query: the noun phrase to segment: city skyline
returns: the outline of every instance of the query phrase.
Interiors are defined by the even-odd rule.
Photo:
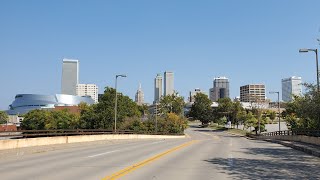
[[[9,1],[1,3],[0,20],[3,25],[0,31],[0,48],[2,52],[0,56],[3,69],[0,73],[1,80],[3,84],[0,99],[0,109],[6,110],[9,104],[13,101],[16,94],[34,93],[39,94],[53,94],[60,93],[61,87],[61,59],[67,57],[81,60],[81,73],[80,82],[96,83],[101,94],[106,86],[114,87],[115,74],[124,73],[129,77],[119,82],[119,90],[133,99],[136,91],[136,85],[140,82],[144,85],[145,101],[152,103],[154,96],[153,80],[155,74],[169,69],[175,72],[175,89],[186,99],[190,90],[196,87],[207,91],[211,86],[212,78],[219,76],[227,76],[230,81],[230,99],[239,96],[239,87],[246,84],[261,83],[266,85],[267,98],[276,98],[268,94],[268,91],[281,91],[281,79],[286,77],[295,76],[303,77],[304,82],[316,82],[314,54],[308,53],[302,55],[297,51],[301,48],[319,48],[318,41],[320,24],[309,17],[317,17],[319,1],[301,4],[301,1],[278,1],[272,0],[265,2],[240,1],[226,1],[213,2],[205,1],[201,3],[176,1],[148,2],[128,2],[124,4],[120,2],[101,2],[87,3],[82,1],[26,2],[15,3]]]

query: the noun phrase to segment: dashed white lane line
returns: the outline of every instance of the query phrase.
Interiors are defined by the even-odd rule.
[[[113,150],[115,151],[104,152],[106,153],[95,154],[97,155],[88,156],[88,158],[92,158],[105,155],[108,154],[110,154],[115,152],[119,152],[121,150]]]
[[[129,149],[117,149],[117,150],[110,151],[106,152],[93,155],[87,157],[90,158],[94,158],[96,157],[105,155],[117,152],[125,151]],[[165,141],[156,141],[158,142],[154,142],[146,144],[134,146],[130,148],[131,150],[132,149],[145,145],[150,145],[162,143]]]

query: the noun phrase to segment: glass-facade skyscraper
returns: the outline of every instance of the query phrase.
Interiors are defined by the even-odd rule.
[[[76,91],[77,85],[79,81],[79,61],[77,60],[67,59],[63,59],[62,75],[61,94],[76,95]]]

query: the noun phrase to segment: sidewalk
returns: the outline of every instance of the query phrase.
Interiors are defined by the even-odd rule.
[[[266,141],[280,144],[285,146],[290,147],[293,149],[305,152],[305,153],[318,157],[320,157],[320,146],[306,143],[299,142],[293,141],[276,140],[268,139],[264,139],[264,141]]]
[[[294,141],[277,140],[271,139],[259,139],[253,136],[246,136],[236,133],[225,131],[228,134],[236,136],[244,137],[248,139],[257,140],[261,140],[269,142],[276,143],[280,144],[284,146],[290,147],[293,149],[301,151],[306,153],[320,158],[320,146],[312,144],[300,142]]]

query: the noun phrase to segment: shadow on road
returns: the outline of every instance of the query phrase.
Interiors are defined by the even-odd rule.
[[[214,165],[221,173],[226,173],[230,175],[233,179],[320,179],[320,173],[317,172],[320,168],[320,159],[310,156],[304,155],[304,154],[288,148],[246,148],[246,153],[252,155],[252,159],[238,158],[216,158],[205,160],[207,162]]]

